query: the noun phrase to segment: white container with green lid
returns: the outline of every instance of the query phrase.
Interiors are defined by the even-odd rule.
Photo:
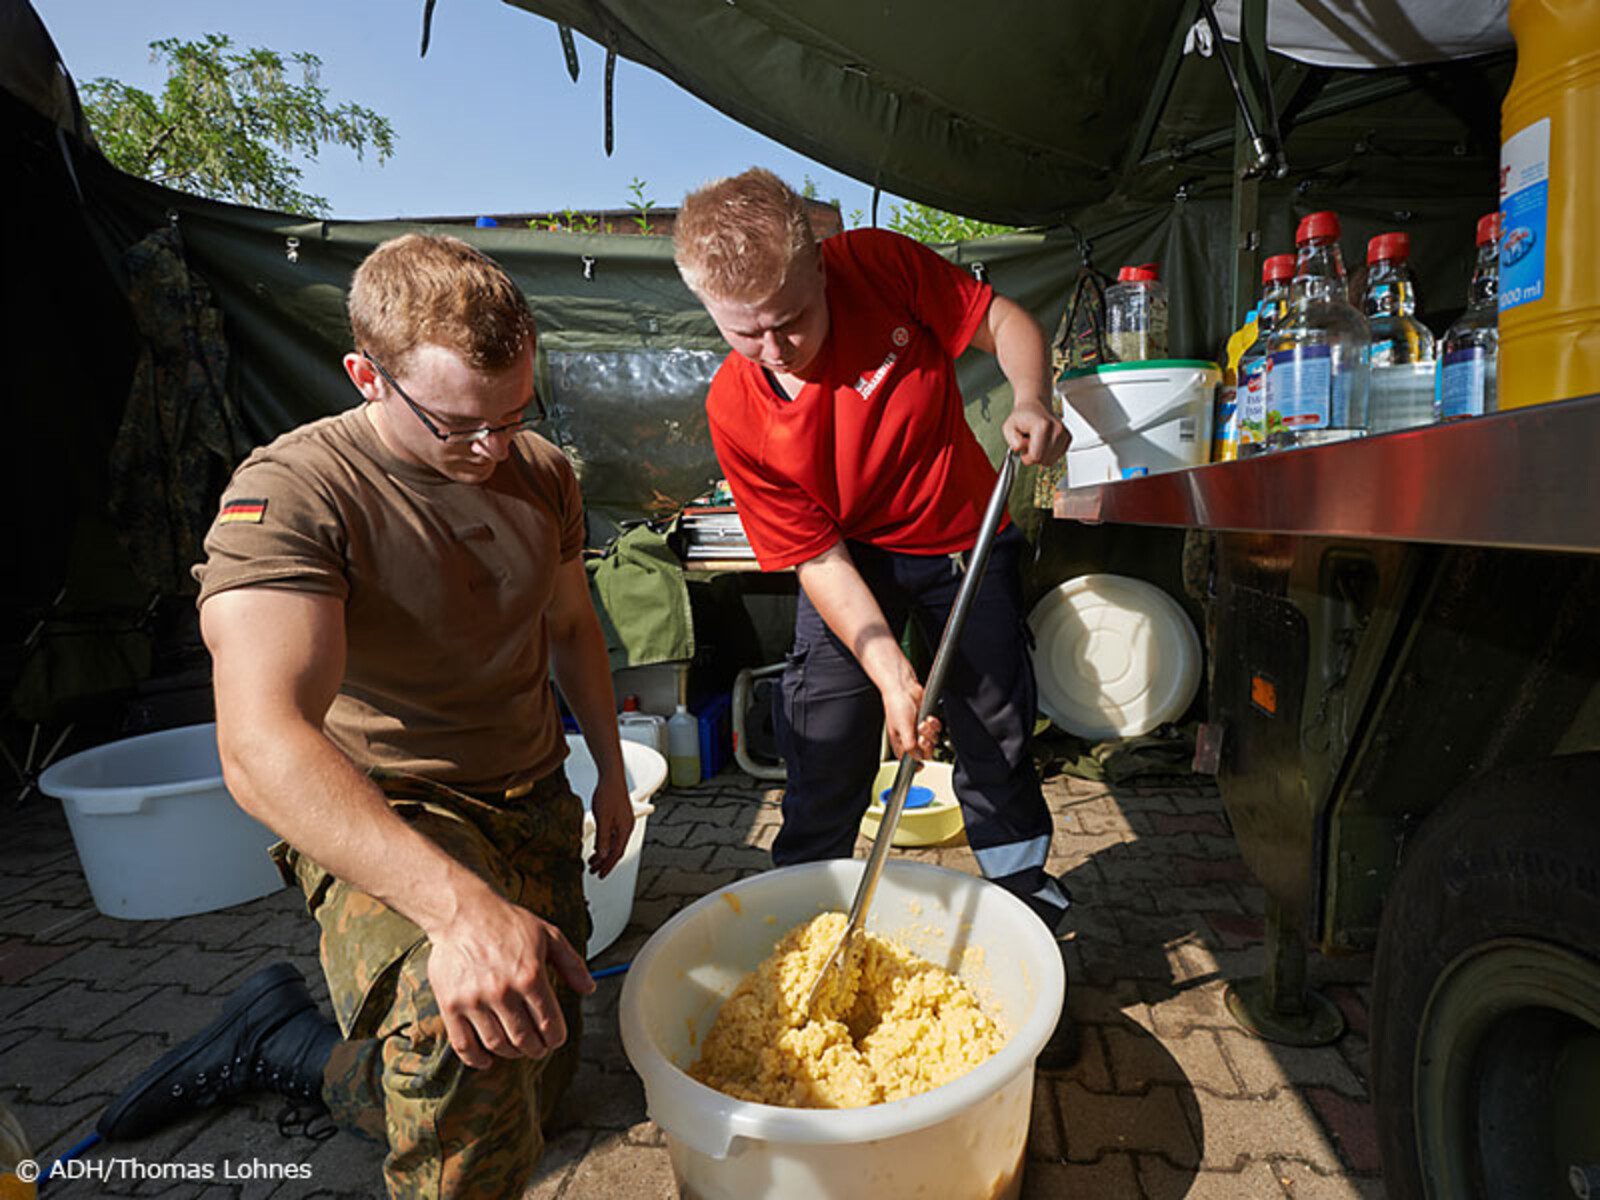
[[[1063,403],[1063,418],[1073,438],[1066,454],[1066,487],[1108,482],[1205,464],[1209,459],[1215,389],[1222,375],[1217,363],[1203,360],[1172,359],[1110,364],[1062,373],[1055,388]]]

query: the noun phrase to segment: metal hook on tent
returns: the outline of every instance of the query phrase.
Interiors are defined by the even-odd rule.
[[[183,236],[180,226],[180,212],[174,208],[168,208],[166,212],[167,223],[175,250],[181,257],[184,252]]]
[[[592,281],[595,277],[595,272],[597,261],[595,257],[590,255],[582,255],[581,260],[583,274],[585,281]]]
[[[988,283],[988,269],[985,263],[981,261],[976,261],[971,263],[969,269],[976,280],[980,283]]]
[[[1092,242],[1076,225],[1070,222],[1066,222],[1066,227],[1073,234],[1083,269],[1092,273],[1096,271],[1092,258]]]
[[[292,264],[297,264],[299,259],[299,248],[300,242],[298,237],[290,236],[285,237],[285,255],[287,260]]]

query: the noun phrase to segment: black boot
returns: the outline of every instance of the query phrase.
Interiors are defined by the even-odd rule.
[[[302,1109],[301,1118],[325,1111],[321,1102],[323,1070],[340,1033],[336,1025],[318,1014],[301,973],[290,963],[275,963],[252,976],[228,998],[220,1015],[212,1024],[167,1053],[143,1074],[102,1114],[96,1129],[109,1143],[146,1137],[193,1111],[255,1091],[277,1091],[292,1098]]]
[[[1080,1056],[1081,1046],[1079,1031],[1068,1007],[1068,998],[1070,994],[1067,943],[1059,940],[1057,945],[1061,955],[1063,974],[1063,992],[1061,1012],[1055,1028],[1035,1061],[1040,1070],[1063,1070],[1075,1064]]]

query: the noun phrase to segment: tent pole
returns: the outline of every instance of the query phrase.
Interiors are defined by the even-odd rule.
[[[1260,227],[1258,206],[1260,176],[1259,131],[1246,110],[1246,99],[1241,94],[1239,108],[1235,116],[1234,167],[1231,194],[1231,225],[1233,236],[1233,257],[1229,310],[1229,332],[1241,326],[1254,293],[1260,260]],[[1246,80],[1266,78],[1266,0],[1243,0],[1239,45],[1240,73]],[[1228,48],[1218,39],[1217,53],[1225,56]],[[1246,64],[1254,60],[1254,70]],[[1281,148],[1277,148],[1281,165]]]

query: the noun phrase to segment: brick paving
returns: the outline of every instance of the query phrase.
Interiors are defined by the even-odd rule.
[[[1383,1188],[1367,1087],[1368,961],[1311,957],[1310,978],[1345,1011],[1350,1029],[1334,1046],[1300,1050],[1270,1045],[1242,1033],[1223,1006],[1226,980],[1260,973],[1263,897],[1238,858],[1215,790],[1200,786],[1115,788],[1060,776],[1045,785],[1058,819],[1052,867],[1065,875],[1078,903],[1069,1003],[1083,1030],[1084,1054],[1072,1070],[1037,1075],[1023,1195],[1028,1200],[1382,1199]],[[114,921],[94,911],[57,802],[37,797],[5,819],[8,864],[0,883],[0,1101],[16,1113],[41,1161],[60,1155],[89,1133],[101,1108],[151,1060],[206,1020],[231,988],[268,961],[291,958],[325,999],[316,959],[316,931],[289,890],[226,911],[167,921]],[[279,1102],[266,1098],[194,1118],[115,1154],[138,1162],[106,1179],[58,1181],[43,1196],[149,1196],[288,1200],[381,1196],[380,1150],[348,1134],[320,1143],[281,1139],[273,1121]],[[622,979],[610,977],[588,1001],[580,1083],[554,1119],[547,1155],[525,1193],[529,1200],[665,1200],[676,1195],[663,1135],[646,1114],[643,1089],[622,1051],[615,1018]],[[593,966],[625,963],[668,916],[713,889],[763,868],[778,821],[778,791],[732,769],[695,788],[662,792],[649,824],[632,924]],[[183,1183],[132,1175],[174,1162],[211,1167],[210,1181]],[[959,841],[905,855],[975,872],[973,856]],[[294,1165],[303,1179],[238,1178],[254,1163]],[[108,1161],[112,1149],[100,1145],[79,1161]]]

